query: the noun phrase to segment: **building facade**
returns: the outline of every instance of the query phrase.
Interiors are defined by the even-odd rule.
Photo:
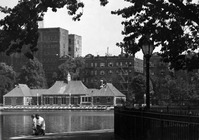
[[[77,35],[71,34],[69,34],[69,49],[68,47],[69,53],[68,54],[72,57],[78,57],[82,56],[82,37]]]
[[[102,81],[106,83],[111,83],[121,92],[126,95],[128,94],[129,90],[129,85],[131,81],[133,76],[140,73],[143,73],[143,61],[132,56],[127,57],[123,56],[96,56],[96,57],[90,54],[89,54],[85,56],[85,69],[86,70],[82,71],[81,77],[83,82],[87,87],[92,88],[99,88],[101,84]]]
[[[57,71],[57,69],[59,65],[59,58],[64,56],[68,54],[68,30],[67,30],[60,28],[42,28],[38,30],[40,35],[38,41],[38,48],[39,50],[35,53],[35,57],[43,64],[43,68],[44,68],[47,79],[48,79],[53,76],[52,75],[53,72]]]
[[[56,81],[53,86],[48,89],[30,89],[27,85],[23,84],[20,84],[17,86],[12,90],[5,95],[3,96],[4,102],[3,100],[3,105],[14,106],[21,105],[25,106],[34,105],[57,106],[57,105],[62,106],[60,105],[67,106],[87,105],[104,106],[113,106],[122,105],[122,101],[126,99],[125,95],[124,95],[115,88],[111,83],[107,83],[107,85],[103,87],[99,90],[98,89],[92,90],[94,92],[90,93],[91,89],[89,89],[80,81],[70,81],[67,83],[62,82],[64,81]]]

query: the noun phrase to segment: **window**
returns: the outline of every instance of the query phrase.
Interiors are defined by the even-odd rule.
[[[110,97],[107,97],[107,103],[110,103],[111,101]]]
[[[68,48],[69,52],[71,51],[71,47]]]
[[[96,100],[97,103],[101,102],[100,101],[99,96]]]
[[[65,97],[61,97],[61,104],[66,104],[66,98]]]
[[[45,97],[45,104],[49,104],[49,97]]]
[[[95,63],[95,67],[97,67],[97,63]]]
[[[104,71],[100,71],[100,75],[105,75],[105,72]]]
[[[58,98],[56,97],[54,97],[54,101],[53,104],[57,104],[58,102]]]
[[[105,63],[100,63],[100,67],[105,67]]]
[[[91,71],[91,75],[93,75],[93,73],[95,72]]]
[[[122,62],[120,62],[120,66],[122,66]]]
[[[112,70],[109,70],[109,74],[112,74]]]
[[[111,62],[109,62],[108,65],[109,67],[113,67],[113,63]]]
[[[92,62],[91,65],[92,68],[94,66]]]
[[[97,75],[97,71],[95,71],[95,75]]]

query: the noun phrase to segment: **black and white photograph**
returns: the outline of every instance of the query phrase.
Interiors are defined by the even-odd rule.
[[[199,13],[199,0],[0,0],[0,140],[127,140],[199,140]]]

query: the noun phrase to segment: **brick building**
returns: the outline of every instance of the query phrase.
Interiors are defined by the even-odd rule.
[[[131,81],[133,76],[140,73],[143,73],[143,61],[133,56],[126,57],[126,56],[119,55],[121,56],[96,56],[96,57],[90,54],[89,54],[85,56],[85,70],[82,72],[81,77],[83,82],[87,87],[92,88],[99,88],[101,84],[101,80],[102,81],[106,83],[111,83],[121,92],[126,95],[127,95],[129,91],[129,84]]]

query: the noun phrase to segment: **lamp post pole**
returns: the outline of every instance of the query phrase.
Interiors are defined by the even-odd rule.
[[[146,61],[146,108],[149,109],[150,109],[150,92],[149,79],[149,65],[150,55],[145,55]]]
[[[149,65],[150,58],[153,52],[154,48],[153,42],[151,41],[149,36],[147,35],[145,36],[143,36],[140,41],[143,53],[145,58],[146,66],[146,109],[149,110],[150,108],[150,90],[149,75],[149,69],[150,63]]]

